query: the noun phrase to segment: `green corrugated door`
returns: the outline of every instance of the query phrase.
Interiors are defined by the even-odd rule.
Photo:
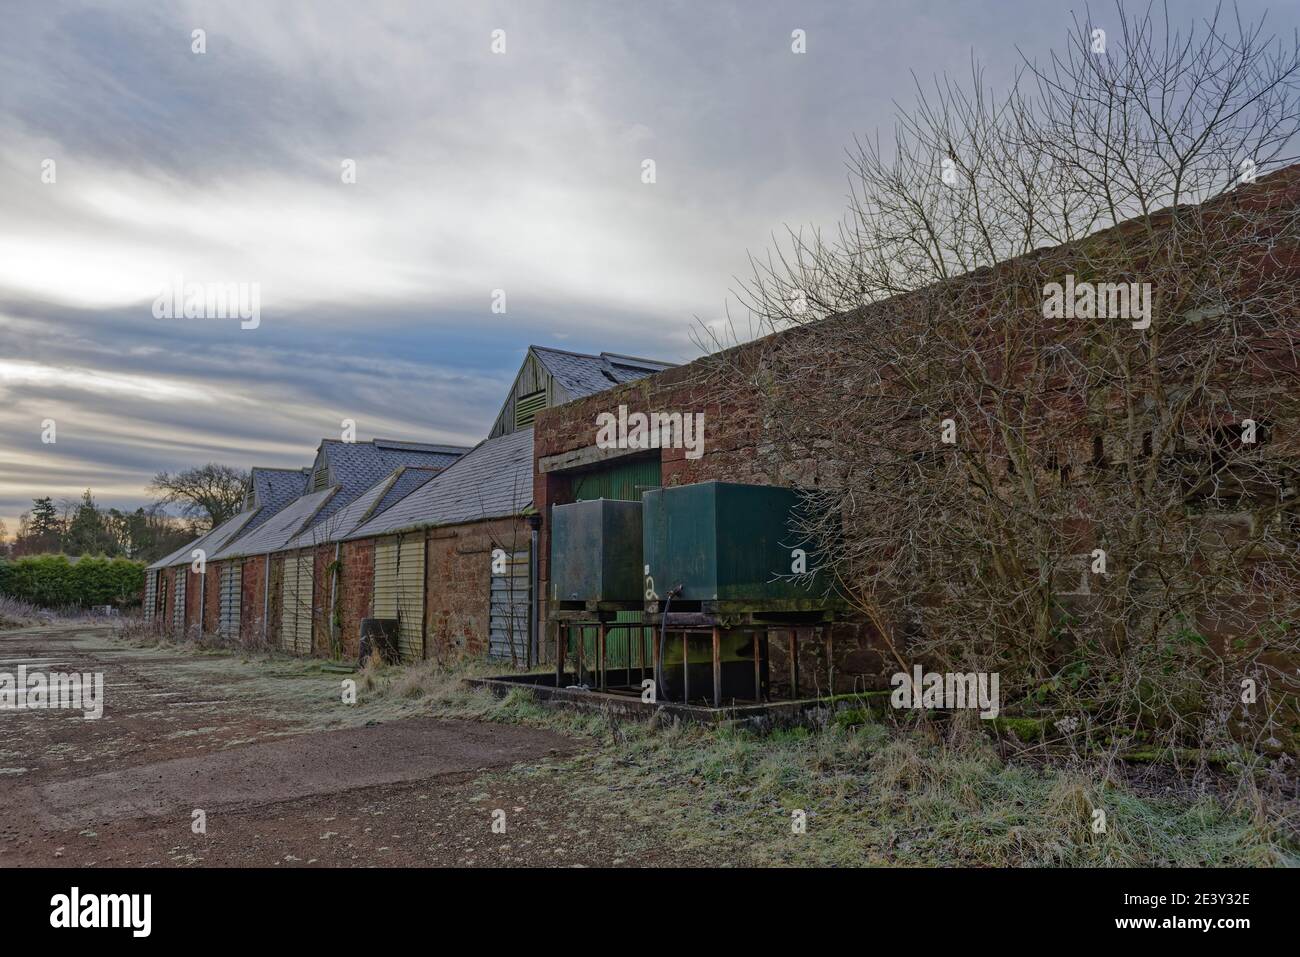
[[[649,488],[658,488],[661,484],[661,461],[657,457],[612,465],[607,468],[583,474],[574,480],[574,501],[584,501],[602,498],[623,501],[640,501],[642,493]]]
[[[648,489],[661,487],[662,482],[661,459],[656,457],[613,464],[607,468],[584,474],[574,480],[574,501],[583,501],[603,498],[622,501],[640,501],[642,494]],[[608,667],[622,667],[628,664],[630,651],[632,666],[640,663],[634,640],[628,638],[636,632],[626,629],[609,632],[606,642],[607,662]],[[583,629],[585,662],[595,663],[596,629]],[[615,620],[619,622],[638,622],[644,619],[642,612],[618,612]],[[571,635],[569,655],[576,654],[575,638]],[[641,629],[642,634],[650,636],[653,629]]]

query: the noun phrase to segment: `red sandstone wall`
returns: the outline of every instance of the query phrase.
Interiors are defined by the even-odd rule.
[[[201,608],[201,601],[205,594],[203,590],[203,583],[204,575],[194,572],[191,564],[187,564],[181,568],[187,576],[186,586],[184,618],[187,636],[192,633],[198,628]]]
[[[491,552],[497,546],[513,552],[528,549],[530,531],[523,519],[502,519],[428,530],[426,556],[426,656],[442,662],[464,657],[483,658],[488,650],[490,606]]]
[[[257,556],[244,559],[242,567],[241,578],[240,638],[244,645],[260,645],[263,640],[265,582],[266,556]]]
[[[266,555],[263,559],[270,562],[270,581],[269,586],[270,596],[268,606],[267,641],[270,647],[279,648],[281,644],[280,635],[282,619],[282,589],[284,566],[284,555]]]
[[[312,605],[313,609],[312,646],[314,655],[328,657],[332,656],[331,634],[331,624],[333,615],[331,566],[334,561],[335,547],[334,543],[325,543],[315,547],[313,554],[313,592]]]
[[[163,589],[164,601],[164,607],[159,625],[163,631],[170,631],[172,627],[174,611],[175,583],[175,568],[163,568],[159,577],[158,588]]]
[[[203,632],[215,634],[218,630],[220,610],[220,584],[223,571],[224,563],[215,563],[209,562],[206,567],[206,584],[204,588],[204,602],[200,625]]]
[[[372,617],[373,610],[374,558],[375,539],[343,542],[339,586],[339,608],[342,646],[344,660],[355,660],[359,654],[359,639],[360,623],[363,618]]]

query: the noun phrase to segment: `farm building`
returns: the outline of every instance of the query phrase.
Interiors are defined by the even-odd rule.
[[[463,458],[392,507],[358,527],[343,543],[344,597],[339,611],[346,635],[358,635],[361,618],[399,620],[399,646],[403,658],[448,658],[484,655],[524,663],[537,658],[532,642],[531,585],[532,534],[527,519],[531,498],[532,428],[526,427],[482,443]]]
[[[301,470],[255,469],[246,512],[153,566],[147,579],[146,613],[170,629],[212,632],[249,642],[263,641],[296,654],[356,656],[364,619],[397,621],[399,653],[406,659],[486,655],[519,664],[538,660],[532,583],[534,574],[531,515],[532,422],[538,411],[670,368],[670,364],[609,353],[590,355],[530,346],[488,437],[474,449],[383,440],[360,443],[322,440],[312,466]],[[205,573],[188,570],[195,548],[205,549]]]
[[[255,467],[250,471],[250,482],[242,511],[226,522],[147,568],[143,608],[145,618],[179,634],[185,634],[192,628],[203,628],[199,614],[218,593],[217,589],[206,588],[208,563],[227,545],[241,535],[252,533],[301,495],[306,481],[306,471]],[[203,574],[193,570],[196,563],[204,568]]]
[[[392,501],[455,461],[464,450],[458,447],[377,440],[358,444],[326,439],[320,443],[314,463],[305,473],[301,494],[279,512],[247,534],[236,537],[212,557],[210,570],[222,580],[227,611],[203,623],[210,630],[214,623],[224,636],[267,641],[298,654],[309,654],[317,647],[327,651],[335,641],[328,612],[331,582],[329,546],[358,511]]]
[[[540,411],[609,389],[615,386],[639,380],[672,367],[672,364],[610,353],[590,355],[532,345],[527,354],[487,438],[496,438],[530,425]]]
[[[592,355],[531,346],[490,431],[489,438],[432,480],[344,536],[338,565],[342,577],[336,614],[341,626],[344,655],[356,654],[361,622],[368,618],[396,620],[402,658],[487,657],[520,665],[540,661],[534,581],[535,525],[531,509],[532,421],[541,410],[660,372],[671,364],[610,353]]]

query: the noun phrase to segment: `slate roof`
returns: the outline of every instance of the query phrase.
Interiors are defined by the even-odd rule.
[[[533,430],[529,427],[497,438],[486,440],[435,477],[358,528],[346,537],[353,540],[435,525],[447,525],[517,515],[529,506],[532,498]]]
[[[672,367],[675,364],[605,352],[598,355],[582,354],[533,345],[530,349],[571,400],[600,392],[623,383],[637,380]]]
[[[287,542],[302,530],[304,526],[335,493],[337,488],[331,487],[301,497],[271,517],[255,530],[240,536],[217,554],[208,556],[209,560],[222,560],[283,550]]]
[[[432,479],[440,471],[436,469],[401,467],[364,492],[350,504],[333,512],[328,520],[312,522],[285,545],[288,550],[342,540],[362,523],[376,517],[389,507]]]
[[[258,507],[255,516],[244,531],[250,531],[263,523],[273,515],[277,513],[302,494],[306,488],[308,469],[286,469],[255,467],[251,470],[250,479]]]
[[[192,550],[201,548],[209,558],[244,530],[250,520],[256,514],[256,510],[248,510],[240,513],[179,549],[148,566],[149,571],[176,565],[187,564],[193,560]]]
[[[464,447],[405,442],[377,439],[365,443],[326,439],[321,442],[320,449],[329,465],[330,479],[338,489],[338,493],[309,521],[308,529],[331,522],[334,516],[399,468],[430,468],[439,470],[448,467],[469,450]],[[408,491],[415,485],[405,485]]]
[[[422,468],[404,468],[375,507],[371,517],[375,517],[432,479],[439,474],[438,470]]]

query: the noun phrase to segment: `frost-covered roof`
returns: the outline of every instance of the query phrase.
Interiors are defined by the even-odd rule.
[[[454,524],[517,515],[529,507],[532,497],[533,431],[530,427],[497,438],[486,440],[441,473],[374,518],[366,522],[346,537],[353,539],[388,534],[420,527]]]

